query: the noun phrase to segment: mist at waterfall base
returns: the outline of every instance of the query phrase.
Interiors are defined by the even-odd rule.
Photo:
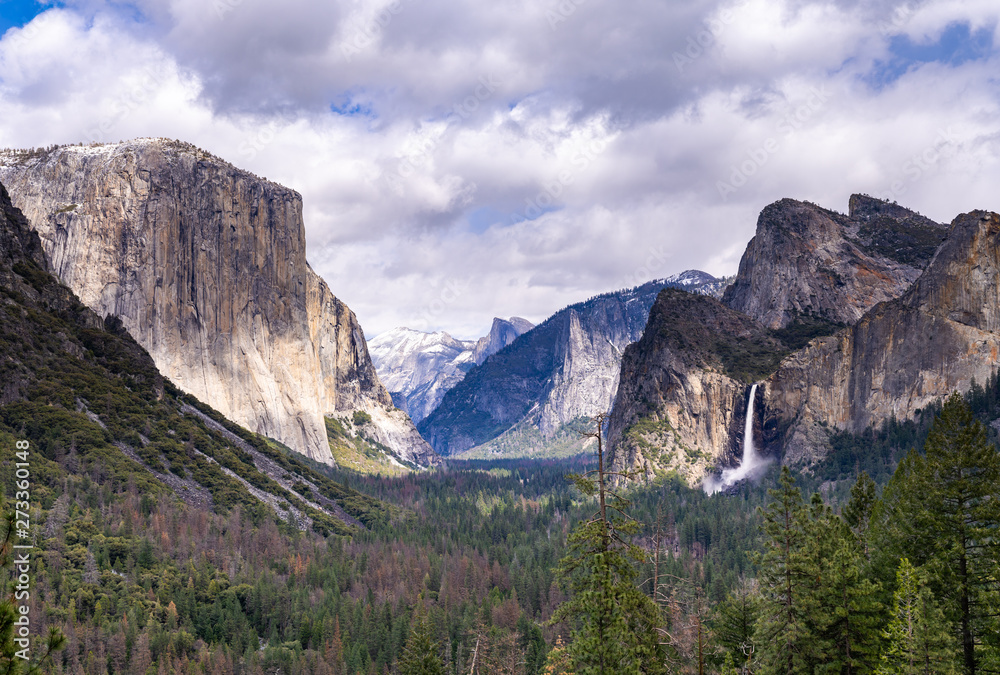
[[[738,466],[724,469],[720,476],[707,476],[703,482],[703,488],[706,494],[711,495],[728,489],[744,479],[756,477],[769,464],[771,460],[758,455],[754,446],[753,435],[753,426],[754,418],[753,414],[757,384],[754,384],[751,389],[748,402],[743,440],[743,452],[741,461]]]

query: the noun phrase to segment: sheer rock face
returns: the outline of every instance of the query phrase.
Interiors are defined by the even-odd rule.
[[[421,431],[439,453],[445,455],[459,453],[502,437],[531,437],[538,448],[536,456],[552,452],[560,437],[571,436],[574,442],[579,440],[574,424],[610,409],[618,386],[623,350],[641,337],[657,293],[665,287],[682,287],[695,293],[714,294],[724,282],[702,272],[690,270],[682,274],[650,282],[631,289],[603,294],[560,310],[473,369],[446,394],[438,408],[419,424]]]
[[[641,336],[649,310],[663,282],[651,282],[637,289],[597,297],[561,310],[473,369],[445,395],[441,403],[420,425],[420,429],[441,455],[455,454],[492,440],[516,425],[527,424],[545,439],[551,438],[563,427],[581,417],[587,417],[609,410],[617,385],[622,350]]]
[[[533,328],[534,324],[527,320],[520,317],[512,317],[508,320],[494,317],[489,335],[479,338],[473,349],[474,360],[477,365],[481,364],[490,356],[513,342],[517,337]]]
[[[697,484],[712,466],[739,464],[750,385],[734,376],[720,354],[730,350],[733,345],[754,343],[755,348],[781,353],[785,348],[759,323],[711,298],[668,289],[661,292],[652,308],[644,334],[640,340],[626,349],[622,362],[620,384],[608,425],[608,458],[614,470],[637,472],[647,478],[673,471],[690,484]],[[760,433],[759,415],[755,432]]]
[[[391,398],[376,376],[358,320],[307,264],[300,194],[251,175],[189,145],[160,139],[147,139],[114,145],[60,148],[47,153],[10,153],[0,156],[0,178],[16,193],[16,203],[40,236],[52,270],[98,315],[117,314],[166,377],[240,424],[274,438],[319,461],[332,463],[323,414],[365,409],[383,424],[378,439],[405,458],[424,463],[433,455],[404,414],[392,409]]]
[[[1000,361],[1000,215],[977,211],[957,217],[931,264],[901,298],[875,306],[854,325],[833,336],[821,338],[786,359],[766,384],[767,426],[788,426],[784,444],[786,463],[807,465],[823,455],[826,448],[816,426],[822,422],[840,429],[858,432],[891,418],[908,419],[918,409],[956,390],[967,391],[973,378],[984,383]]]
[[[786,463],[806,467],[827,456],[830,428],[859,432],[893,418],[904,419],[954,390],[967,391],[973,378],[983,383],[1000,363],[1000,215],[978,211],[958,217],[948,229],[896,205],[855,194],[848,217],[787,199],[765,208],[760,217],[757,236],[747,247],[736,283],[725,292],[724,302],[739,312],[674,292],[660,294],[642,340],[625,351],[618,394],[609,423],[609,448],[614,466],[653,475],[674,470],[693,485],[709,466],[734,464],[738,460],[748,384],[761,379],[754,428],[765,454],[782,455]],[[849,325],[834,334],[814,338],[802,347],[803,330],[782,330],[804,315]],[[740,362],[754,365],[742,375],[734,371]]]
[[[722,302],[772,328],[784,328],[800,316],[814,316],[845,325],[854,324],[871,306],[900,296],[920,274],[945,236],[945,227],[904,208],[861,195],[853,195],[848,217],[810,203],[784,199],[765,207],[759,216],[756,235],[749,244],[740,264],[736,281],[725,292]]]

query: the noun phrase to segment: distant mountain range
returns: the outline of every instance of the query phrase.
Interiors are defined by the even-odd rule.
[[[521,336],[470,371],[444,395],[439,406],[417,426],[439,454],[471,456],[547,456],[555,454],[575,454],[584,448],[576,431],[587,417],[609,410],[616,390],[622,350],[641,336],[658,291],[670,287],[683,288],[692,292],[720,296],[727,282],[694,269],[674,276],[650,282],[636,288],[603,294],[565,308]]]
[[[520,317],[512,317],[508,320],[494,318],[490,333],[478,340],[466,341],[457,340],[445,332],[427,333],[403,327],[387,331],[369,341],[369,351],[374,365],[383,383],[388,389],[396,406],[406,411],[415,422],[419,422],[437,407],[446,392],[463,378],[468,371],[533,327],[532,323]]]

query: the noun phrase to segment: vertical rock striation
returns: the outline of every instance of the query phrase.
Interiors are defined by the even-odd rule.
[[[807,465],[822,457],[827,448],[817,427],[822,423],[856,433],[891,418],[905,419],[932,402],[956,390],[967,391],[973,378],[984,383],[1000,362],[1000,215],[976,210],[954,219],[948,236],[923,274],[901,298],[875,306],[852,326],[830,337],[821,338],[788,358],[767,382],[768,417],[777,425],[788,425],[784,446],[786,463]]]
[[[641,337],[657,293],[665,287],[682,287],[697,293],[716,293],[722,284],[718,279],[697,271],[689,271],[675,277],[649,282],[633,289],[607,293],[559,311],[472,370],[445,395],[437,409],[419,424],[422,432],[440,454],[450,455],[478,447],[491,456],[518,454],[536,455],[567,454],[584,450],[577,429],[584,419],[609,410],[617,390],[623,350]]]
[[[116,314],[165,376],[238,423],[274,438],[320,462],[332,463],[323,414],[368,410],[379,427],[375,438],[406,459],[425,464],[433,455],[403,413],[395,410],[371,363],[361,328],[354,315],[307,265],[300,194],[245,172],[188,144],[160,139],[142,139],[113,145],[64,147],[41,153],[6,153],[0,156],[0,178],[16,191],[17,204],[39,235],[53,271],[98,315]]]

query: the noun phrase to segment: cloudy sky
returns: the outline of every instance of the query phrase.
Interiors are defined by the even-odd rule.
[[[357,313],[369,337],[399,324],[471,338],[486,332],[493,316],[520,315],[537,322],[568,303],[694,267],[719,275],[734,274],[761,207],[786,195],[843,211],[853,191],[890,198],[943,222],[974,208],[1000,209],[1000,41],[996,0],[861,1],[755,0],[167,0],[37,2],[33,0],[0,0],[0,146],[16,147],[161,136],[183,139],[303,193],[310,263]]]

